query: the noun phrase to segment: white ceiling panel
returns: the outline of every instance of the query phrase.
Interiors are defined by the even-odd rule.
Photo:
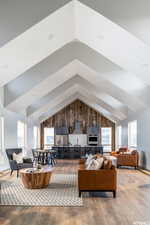
[[[75,60],[70,63],[54,74],[49,76],[49,77],[39,84],[32,89],[24,95],[21,96],[7,106],[7,108],[13,111],[17,112],[25,110],[27,107],[31,105],[39,99],[46,95],[57,87],[77,74],[79,75],[86,80],[87,80],[98,88],[103,92],[106,93],[119,101],[130,108],[132,110],[137,110],[146,107],[143,103],[139,101],[136,97],[132,96],[116,86],[110,82],[102,78],[99,73],[96,72],[84,64],[77,60]]]
[[[41,17],[34,20],[36,13],[33,11],[33,17],[28,18],[26,26],[22,20],[19,24],[18,30],[14,25],[14,34],[8,31],[8,42],[0,48],[0,87],[4,86],[4,103],[7,109],[18,113],[27,110],[27,114],[35,114],[37,118],[47,110],[46,105],[50,97],[56,99],[56,102],[49,102],[54,112],[60,102],[61,106],[69,96],[77,95],[85,99],[101,111],[113,118],[122,120],[126,117],[129,111],[137,112],[145,109],[150,106],[149,98],[150,94],[150,47],[147,43],[146,38],[139,39],[138,31],[131,29],[131,19],[127,26],[127,22],[121,20],[121,15],[115,16],[113,7],[112,12],[106,9],[108,4],[103,0],[98,4],[103,8],[96,8],[95,0],[92,7],[89,0],[80,1],[76,0],[71,1],[67,0],[53,4],[48,16],[46,11],[42,7]],[[136,14],[136,21],[132,21],[134,25],[139,24],[137,19],[138,15]],[[148,16],[144,19],[148,22],[150,17]],[[146,24],[142,20],[140,24]],[[4,43],[1,37],[0,43]],[[61,94],[57,96],[59,89]],[[32,5],[34,0],[30,0]],[[0,21],[0,26],[4,23]],[[5,2],[4,10],[7,4]],[[127,12],[130,18],[130,12]],[[11,15],[8,19],[10,22]],[[126,4],[130,4],[128,0]],[[120,2],[118,8],[121,7]],[[142,13],[144,12],[142,6]],[[14,39],[10,40],[12,36]],[[16,21],[15,18],[12,22]],[[116,0],[114,4],[119,0]]]
[[[59,10],[56,11],[49,16],[30,28],[22,34],[17,37],[5,45],[0,49],[0,85],[4,85],[11,80],[23,73],[30,68],[38,63],[58,49],[67,43],[72,41],[74,38],[74,2],[70,2],[70,3],[66,5]]]

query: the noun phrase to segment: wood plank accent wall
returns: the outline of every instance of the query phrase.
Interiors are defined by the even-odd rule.
[[[43,122],[41,124],[41,147],[45,146],[44,145],[44,128],[47,127],[58,127],[67,126],[69,129],[69,133],[72,134],[75,128],[75,121],[80,121],[81,127],[81,133],[86,134],[87,128],[88,127],[92,126],[99,125],[102,127],[112,127],[112,148],[114,151],[115,147],[115,123],[108,119],[98,112],[81,101],[79,100],[75,100],[75,101],[68,105],[60,111],[54,115]]]

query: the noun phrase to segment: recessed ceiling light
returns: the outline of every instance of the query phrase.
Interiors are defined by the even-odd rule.
[[[52,40],[54,37],[54,35],[53,34],[49,34],[48,39],[48,40]]]

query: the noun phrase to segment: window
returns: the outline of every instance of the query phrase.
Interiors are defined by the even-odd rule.
[[[40,128],[38,126],[37,131],[37,148],[40,148]]]
[[[106,152],[111,152],[112,148],[112,129],[111,127],[107,127],[105,128],[101,128],[101,142],[103,146],[103,151]]]
[[[18,121],[17,126],[17,135],[18,143],[18,147],[22,148],[25,147],[25,142],[26,142],[25,138],[26,134],[26,128],[25,123],[24,123],[20,121]]]
[[[44,148],[46,148],[50,147],[54,145],[54,128],[44,128]]]
[[[137,121],[136,120],[129,123],[128,124],[128,147],[133,148],[137,147]]]
[[[118,126],[116,130],[116,138],[117,148],[120,148],[122,145],[122,126]]]
[[[38,146],[38,128],[39,127],[35,126],[33,128],[33,148],[37,148]]]
[[[36,148],[40,148],[40,131],[39,127],[35,126],[33,128],[33,148],[35,149]]]
[[[0,171],[2,168],[2,171],[5,167],[7,163],[5,161],[4,152],[5,152],[4,148],[5,150],[4,143],[4,117],[0,117]]]
[[[4,117],[0,117],[0,152],[3,152],[4,150]]]

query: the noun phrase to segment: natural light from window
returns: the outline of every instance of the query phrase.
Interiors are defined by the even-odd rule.
[[[128,147],[132,148],[136,148],[137,146],[137,121],[135,120],[136,121],[129,122],[128,125]]]
[[[101,128],[101,142],[103,146],[103,151],[106,152],[111,152],[112,148],[112,128],[110,127],[105,127]]]
[[[44,128],[44,147],[45,149],[50,147],[54,145],[54,128]]]
[[[25,137],[26,133],[25,135],[26,131],[25,123],[21,122],[23,121],[18,121],[17,124],[17,135],[18,147],[21,148],[25,147]]]
[[[3,152],[4,150],[4,117],[0,117],[0,152]]]
[[[122,145],[122,126],[117,126],[116,133],[116,138],[117,148],[120,148]]]
[[[0,117],[0,170],[3,169],[3,168],[5,164],[4,149],[5,149],[4,144],[4,117]]]
[[[35,126],[33,128],[33,147],[34,149],[38,148],[38,128],[39,127]]]

